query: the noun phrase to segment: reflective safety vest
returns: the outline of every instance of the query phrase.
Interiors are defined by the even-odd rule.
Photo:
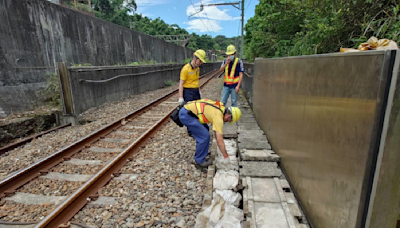
[[[225,72],[224,81],[227,85],[231,85],[236,84],[239,82],[239,76],[235,77],[235,73],[237,64],[239,59],[237,58],[236,57],[232,66],[230,74],[228,71],[229,71],[229,65],[231,64],[227,64],[225,68]]]
[[[188,104],[194,103],[196,108],[196,113],[194,113],[197,117],[199,121],[201,124],[208,123],[209,123],[209,119],[208,121],[204,114],[204,109],[205,105],[209,105],[217,109],[219,109],[224,115],[225,108],[223,103],[218,101],[214,101],[206,99],[200,99],[202,100],[191,101],[193,102],[188,102]]]

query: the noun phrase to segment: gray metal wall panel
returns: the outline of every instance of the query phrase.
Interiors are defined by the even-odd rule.
[[[399,164],[400,158],[400,52],[398,51],[396,58],[396,64],[393,72],[393,76],[389,93],[387,108],[385,115],[385,122],[382,133],[382,137],[379,154],[377,161],[377,168],[375,174],[375,181],[369,209],[369,216],[366,227],[373,228],[377,227],[382,228],[394,228],[400,219],[400,168]]]
[[[368,192],[368,186],[377,139],[387,81],[388,62],[390,58],[390,52],[376,51],[370,52],[320,55],[274,59],[256,59],[255,64],[253,102],[253,111],[261,127],[267,135],[274,149],[281,157],[283,167],[312,224],[316,227],[330,228],[347,227],[360,227],[364,214],[364,206]]]

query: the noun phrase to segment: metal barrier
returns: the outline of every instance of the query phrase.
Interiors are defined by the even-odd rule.
[[[400,159],[399,147],[400,121],[399,115],[400,106],[399,83],[397,79],[400,58],[395,58],[396,51],[367,51],[369,52],[343,53],[271,59],[256,59],[253,76],[253,112],[260,126],[266,134],[274,150],[280,155],[282,167],[311,223],[314,227],[333,228],[344,227],[348,228],[359,227],[395,227],[399,213],[400,191],[400,168],[396,164]]]

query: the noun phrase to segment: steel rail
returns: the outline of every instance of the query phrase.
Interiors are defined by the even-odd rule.
[[[108,183],[112,178],[120,175],[119,170],[129,161],[133,160],[133,155],[137,153],[163,126],[167,122],[172,121],[169,117],[171,113],[175,110],[178,105],[177,105],[172,109],[150,128],[131,144],[122,152],[96,174],[88,181],[64,201],[54,210],[37,224],[34,228],[53,227],[57,227],[61,224],[66,223],[87,204],[88,201],[97,199],[98,195],[97,194],[98,190]],[[218,74],[214,72],[214,75],[201,85],[202,88],[205,85]]]
[[[66,127],[71,125],[71,123],[67,123],[69,124],[62,125],[48,130],[40,133],[23,139],[17,142],[13,143],[10,144],[0,148],[0,155],[1,155],[22,145],[27,143],[31,141],[35,138],[37,138],[43,135]]]
[[[0,181],[0,199],[6,196],[11,195],[20,187],[37,177],[42,173],[46,173],[49,169],[63,161],[68,160],[76,153],[85,148],[89,147],[90,144],[96,141],[122,126],[122,120],[129,121],[134,118],[150,109],[154,105],[158,104],[174,95],[180,89],[177,89],[137,109],[129,114],[98,130],[85,137],[80,139],[69,145],[46,157],[41,159],[33,164],[11,175]],[[202,76],[202,78],[214,74],[217,70],[209,72]]]

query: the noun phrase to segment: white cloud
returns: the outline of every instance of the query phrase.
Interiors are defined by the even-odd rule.
[[[155,5],[166,4],[168,3],[167,0],[135,0],[135,3],[139,6],[150,6]]]
[[[220,10],[218,7],[214,6],[209,6],[203,7],[203,9],[200,13],[200,4],[203,3],[203,5],[209,4],[213,2],[210,0],[204,0],[206,1],[201,1],[201,3],[196,3],[193,8],[193,6],[191,3],[187,8],[187,12],[186,12],[188,16],[193,15],[193,17],[206,18],[213,20],[237,20],[241,18],[242,17],[233,17],[228,14],[229,10],[230,9],[226,9]]]
[[[196,19],[188,22],[184,22],[184,24],[186,24],[190,26],[186,28],[189,30],[190,30],[202,32],[219,32],[223,28],[219,26],[218,22],[214,20],[202,19]]]

